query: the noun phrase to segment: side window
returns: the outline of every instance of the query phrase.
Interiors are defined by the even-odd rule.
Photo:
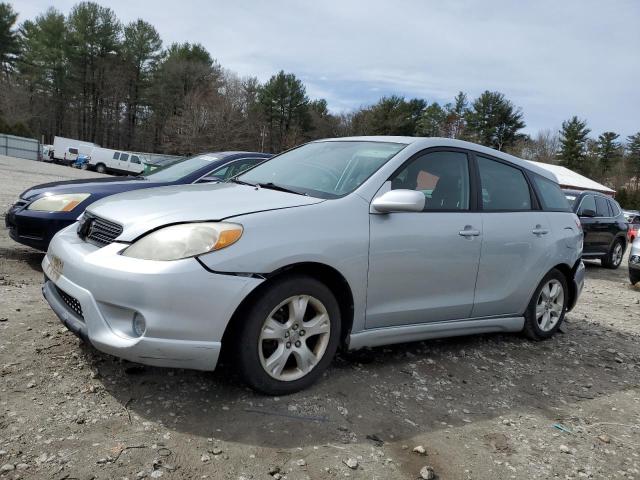
[[[477,156],[482,189],[482,198],[483,210],[488,211],[525,211],[531,209],[531,198],[529,186],[524,175],[519,169],[481,156]]]
[[[432,152],[423,155],[413,160],[399,172],[391,178],[392,189],[405,189],[421,191],[425,196],[425,211],[450,210],[469,210],[469,178],[468,159],[466,153],[456,152]]]
[[[141,163],[139,157],[136,155],[132,155],[131,158],[130,162],[132,163],[139,164]]]
[[[557,183],[553,182],[553,181],[538,175],[533,175],[533,181],[540,195],[540,199],[543,207],[545,210],[558,211],[558,210],[565,211],[569,211],[570,207],[567,198],[562,191]]]
[[[129,154],[125,153],[121,153],[120,156],[120,161],[127,161],[129,157]]]
[[[614,217],[618,216],[620,213],[620,209],[617,203],[613,200],[609,200],[609,203],[612,215]]]
[[[78,149],[76,148],[70,147],[69,149],[69,153],[78,155]]]
[[[609,217],[610,215],[608,204],[607,200],[605,198],[598,196],[595,197],[596,201],[596,216],[599,217]]]
[[[594,197],[591,195],[586,195],[582,200],[578,214],[580,216],[584,215],[585,210],[590,210],[594,212],[595,214],[596,210],[596,205]]]
[[[115,152],[113,155],[113,159],[116,160],[118,160],[120,155],[120,153],[119,152]]]

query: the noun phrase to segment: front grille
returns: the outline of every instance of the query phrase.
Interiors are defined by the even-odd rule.
[[[83,315],[82,308],[79,301],[74,297],[68,294],[56,286],[56,289],[58,293],[67,306],[72,310],[82,319],[84,319]]]
[[[121,225],[96,216],[92,216],[85,214],[86,218],[82,220],[89,223],[88,229],[86,235],[86,240],[99,246],[105,246],[110,244],[122,233],[123,229]]]

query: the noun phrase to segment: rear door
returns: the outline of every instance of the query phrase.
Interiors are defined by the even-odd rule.
[[[549,262],[547,256],[551,242],[551,229],[548,218],[538,205],[525,172],[513,164],[479,154],[476,155],[481,187],[481,201],[483,232],[482,251],[479,266],[473,312],[472,317],[507,315],[521,315],[534,286],[546,272]]]
[[[609,250],[617,231],[617,226],[610,209],[608,200],[604,197],[600,196],[595,196],[596,206],[596,211],[595,226],[598,232],[597,243],[598,241],[598,251],[602,253],[607,253]]]

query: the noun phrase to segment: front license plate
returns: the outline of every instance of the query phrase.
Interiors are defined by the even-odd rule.
[[[54,282],[57,281],[62,274],[63,273],[64,263],[58,256],[52,255],[49,262],[47,270],[47,274]]]

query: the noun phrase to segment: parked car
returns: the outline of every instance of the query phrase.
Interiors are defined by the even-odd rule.
[[[246,152],[213,152],[182,160],[174,164],[145,176],[113,177],[56,182],[35,186],[24,192],[6,214],[5,223],[13,240],[37,249],[46,250],[53,235],[63,228],[75,222],[84,209],[90,204],[99,199],[122,192],[161,186],[219,181],[237,174],[271,156],[266,154]]]
[[[79,221],[55,235],[44,261],[44,296],[65,325],[101,351],[148,365],[213,370],[224,347],[251,388],[270,394],[287,394],[306,387],[321,376],[340,344],[352,349],[433,338],[487,332],[523,332],[536,341],[551,337],[559,328],[567,311],[573,308],[582,288],[585,268],[581,261],[582,231],[552,173],[509,155],[470,143],[450,139],[399,137],[361,137],[313,142],[281,154],[222,184],[173,186],[124,193],[93,203]]]
[[[580,219],[584,233],[583,259],[599,259],[604,267],[616,270],[621,264],[627,245],[627,232],[628,228],[626,220],[619,205],[613,198],[595,191],[580,191],[565,189],[564,193],[572,205],[574,211]]]
[[[632,243],[630,252],[629,257],[629,277],[631,284],[635,285],[636,283],[640,282],[640,237],[636,237]]]
[[[144,157],[140,154],[131,153],[118,150],[95,147],[91,153],[91,159],[89,163],[89,167],[100,173],[136,174],[137,175],[143,173],[144,167],[143,163]]]
[[[630,246],[639,235],[640,229],[640,214],[635,215],[630,215],[627,219],[628,224],[627,241]]]
[[[71,165],[76,160],[78,155],[85,155],[90,156],[93,148],[99,145],[90,142],[86,142],[74,139],[56,136],[54,139],[52,161],[64,164],[65,165]]]

